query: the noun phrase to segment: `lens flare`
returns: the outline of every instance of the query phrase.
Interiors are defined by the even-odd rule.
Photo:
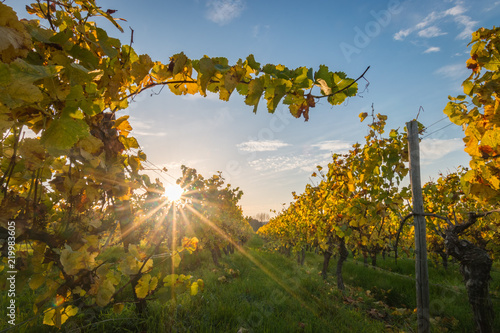
[[[177,185],[170,185],[165,188],[165,195],[170,201],[174,201],[174,202],[179,200],[184,192],[184,189],[180,186],[176,184]]]

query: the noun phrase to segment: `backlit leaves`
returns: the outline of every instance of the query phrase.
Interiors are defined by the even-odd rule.
[[[50,326],[55,326],[59,328],[67,321],[69,317],[74,316],[78,313],[78,307],[71,305],[69,305],[64,308],[57,307],[49,309],[44,312],[43,323]]]
[[[107,31],[97,26],[96,17],[105,18],[121,31],[113,10],[103,10],[92,0],[73,1],[44,1],[26,6],[26,11],[38,19],[20,21],[12,9],[0,2],[0,129],[4,135],[0,148],[0,177],[2,181],[0,195],[0,221],[16,220],[20,237],[33,246],[33,253],[28,255],[33,270],[20,270],[19,279],[29,281],[27,285],[36,292],[34,312],[42,311],[44,324],[60,327],[79,310],[75,306],[65,306],[77,296],[88,306],[106,307],[116,300],[120,303],[122,286],[130,284],[141,301],[157,291],[158,280],[163,278],[164,288],[175,287],[195,295],[205,288],[202,280],[192,282],[190,276],[178,275],[164,278],[165,271],[153,277],[154,253],[158,248],[168,255],[173,267],[179,266],[181,250],[191,253],[202,247],[208,249],[243,241],[249,237],[251,231],[237,203],[243,193],[237,188],[225,187],[221,175],[206,179],[196,174],[196,182],[189,183],[196,199],[208,201],[209,205],[194,204],[201,214],[227,233],[224,237],[209,228],[194,213],[190,217],[202,238],[188,237],[178,231],[183,246],[173,250],[167,235],[169,226],[163,219],[167,216],[156,192],[161,185],[140,174],[146,157],[137,140],[130,134],[133,126],[127,117],[119,114],[138,93],[165,84],[176,95],[215,93],[226,102],[235,91],[255,110],[263,97],[269,112],[273,113],[281,102],[287,104],[295,117],[307,119],[318,98],[314,93],[316,77],[325,77],[332,94],[350,80],[321,66],[321,75],[317,76],[311,68],[302,67],[290,69],[283,65],[262,65],[251,55],[232,64],[226,58],[205,56],[198,60],[189,59],[184,53],[173,54],[167,64],[152,60],[150,56],[137,54],[131,46],[122,44]],[[123,303],[113,304],[113,311],[121,312]],[[56,296],[58,307],[50,306]],[[355,95],[355,90],[346,90],[347,94]],[[63,296],[57,295],[63,290],[69,292]],[[154,214],[147,210],[154,205]]]
[[[396,218],[403,198],[398,186],[409,170],[404,163],[407,159],[406,137],[397,130],[391,130],[388,138],[382,137],[387,117],[379,114],[373,117],[373,121],[369,126],[371,130],[364,145],[354,144],[348,153],[343,155],[333,154],[332,161],[328,166],[328,170],[325,175],[322,167],[318,166],[318,171],[322,177],[320,182],[315,186],[307,185],[304,193],[300,195],[294,194],[294,201],[267,224],[259,229],[259,233],[283,246],[293,246],[294,251],[300,251],[305,245],[314,245],[325,251],[334,251],[334,240],[341,238],[351,247],[364,251],[373,251],[383,244],[390,235],[390,231],[382,226],[389,224],[386,220]],[[368,115],[361,113],[360,118],[365,119]],[[317,176],[316,171],[312,176]]]
[[[78,140],[89,135],[89,127],[85,121],[81,119],[76,119],[68,116],[53,120],[47,129],[42,135],[41,141],[48,149],[64,150],[73,147]]]
[[[135,288],[135,291],[138,298],[144,298],[152,291],[156,289],[158,283],[158,279],[157,277],[153,277],[152,278],[150,274],[144,274],[138,281]]]
[[[500,195],[500,189],[498,185],[500,177],[500,137],[498,133],[500,129],[500,97],[498,93],[498,82],[500,75],[500,28],[487,29],[481,28],[472,34],[471,58],[467,60],[466,67],[471,70],[471,75],[462,83],[464,94],[455,98],[450,97],[450,101],[445,108],[444,112],[452,122],[463,127],[465,136],[464,141],[466,145],[465,151],[471,156],[470,169],[463,178],[464,186],[472,197],[485,203],[493,203],[498,202]],[[465,100],[466,97],[470,98],[471,103]]]
[[[4,63],[9,63],[13,60],[19,57],[26,57],[31,46],[31,41],[27,32],[23,24],[19,21],[15,12],[8,6],[0,2],[0,60]]]
[[[114,285],[112,281],[108,279],[106,279],[103,283],[99,284],[97,292],[95,299],[97,305],[103,307],[107,305],[110,302],[115,291],[115,289]]]

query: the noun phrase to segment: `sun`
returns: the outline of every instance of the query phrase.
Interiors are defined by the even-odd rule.
[[[165,189],[165,196],[171,201],[178,201],[181,197],[184,192],[184,189],[180,186],[177,184],[173,185],[168,185]]]

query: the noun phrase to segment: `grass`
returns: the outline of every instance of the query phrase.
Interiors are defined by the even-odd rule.
[[[262,250],[262,241],[255,236],[245,247],[245,253],[238,252],[223,259],[221,267],[215,267],[208,252],[183,257],[179,270],[205,281],[205,290],[197,295],[179,294],[176,299],[149,301],[145,316],[138,317],[132,303],[127,304],[121,313],[115,314],[110,308],[97,313],[89,309],[70,319],[62,331],[71,332],[274,332],[416,332],[414,262],[410,259],[399,259],[397,266],[392,258],[377,261],[379,268],[364,267],[363,263],[350,257],[344,266],[344,279],[347,290],[343,293],[336,288],[334,272],[336,260],[332,260],[326,282],[321,277],[322,257],[313,253],[307,253],[305,266],[299,266],[294,259]],[[429,269],[431,288],[431,312],[433,331],[469,332],[474,330],[471,312],[457,265],[451,264],[448,271],[431,265]],[[41,324],[41,316],[32,321],[33,326],[24,325],[18,332],[54,332],[59,330]],[[500,278],[498,267],[494,268],[491,287],[496,314],[500,312],[498,297]],[[34,297],[33,292],[26,291],[19,303],[27,306]],[[30,316],[28,311],[20,317],[24,320]],[[0,306],[4,307],[6,298],[3,296]],[[496,330],[500,331],[500,325],[497,317]],[[0,330],[5,326],[1,318]]]

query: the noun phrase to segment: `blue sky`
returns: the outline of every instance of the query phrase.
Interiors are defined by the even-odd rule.
[[[461,82],[469,75],[465,65],[468,55],[471,32],[480,27],[490,28],[499,24],[500,1],[490,0],[458,1],[454,0],[430,1],[375,1],[371,0],[335,1],[188,0],[182,1],[136,0],[96,0],[103,9],[116,9],[115,17],[125,18],[123,34],[109,25],[103,25],[110,34],[128,44],[130,40],[130,26],[134,31],[134,47],[137,53],[147,53],[154,59],[168,63],[170,55],[183,51],[188,57],[223,56],[234,62],[251,54],[263,65],[267,63],[282,64],[291,68],[302,66],[317,68],[321,63],[333,70],[344,71],[351,77],[357,77],[370,65],[366,77],[370,85],[365,89],[366,81],[359,81],[361,94],[334,108],[322,101],[311,111],[308,123],[292,117],[285,106],[279,106],[275,115],[268,114],[263,104],[255,115],[238,95],[233,95],[230,102],[219,101],[217,96],[174,96],[168,89],[151,91],[139,96],[125,113],[130,114],[134,132],[152,164],[169,169],[168,174],[151,174],[167,185],[180,175],[180,164],[194,167],[206,177],[220,170],[228,182],[244,191],[241,203],[245,216],[281,208],[292,200],[291,191],[302,192],[316,165],[327,166],[332,152],[344,152],[355,142],[362,142],[367,132],[367,124],[359,122],[358,113],[371,111],[372,103],[376,113],[389,115],[388,128],[403,128],[406,122],[415,118],[421,106],[419,121],[428,126],[440,120],[425,133],[422,143],[422,167],[423,179],[437,178],[438,174],[469,163],[467,156],[463,151],[462,130],[444,119],[443,110],[450,95],[461,94]],[[25,1],[5,0],[23,17]]]

